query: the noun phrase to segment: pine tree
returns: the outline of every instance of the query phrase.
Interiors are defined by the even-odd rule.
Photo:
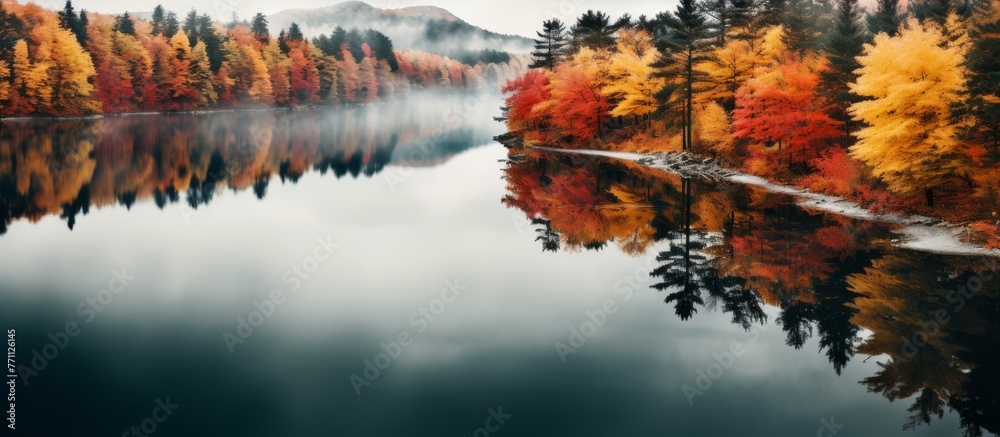
[[[59,23],[62,28],[73,32],[78,26],[78,17],[73,8],[71,0],[67,0],[63,10],[58,12]]]
[[[576,23],[571,30],[572,41],[574,50],[578,50],[583,47],[588,47],[593,49],[608,48],[614,44],[614,39],[613,35],[615,30],[610,21],[610,16],[600,11],[589,10],[578,18]]]
[[[264,45],[269,45],[270,37],[267,18],[261,13],[257,13],[252,20],[251,31],[255,38]]]
[[[130,35],[134,36],[135,34],[134,22],[128,12],[125,12],[124,14],[118,17],[115,26],[114,30],[121,33],[126,35]]]
[[[558,19],[552,19],[543,21],[543,30],[537,33],[539,39],[534,39],[534,45],[535,51],[531,53],[534,59],[529,68],[546,68],[552,72],[556,66],[563,58],[567,44],[566,37],[566,31],[564,23]]]
[[[845,132],[850,132],[851,117],[847,112],[847,108],[856,101],[856,96],[851,93],[847,85],[855,80],[855,72],[860,66],[856,59],[862,52],[862,47],[866,38],[861,22],[862,17],[856,0],[838,0],[835,25],[826,45],[827,58],[830,62],[829,70],[823,74],[825,93],[831,100],[835,106],[833,113],[834,117],[845,124]]]
[[[278,45],[280,49],[283,53],[287,55],[291,49],[288,44],[289,40],[285,29],[281,29],[277,38]]]
[[[975,134],[981,137],[994,153],[1000,153],[1000,1],[984,1],[979,3],[973,13],[972,26],[972,38],[973,42],[968,55],[968,66],[970,70],[970,78],[969,82],[971,97],[969,110],[979,120]]]
[[[732,22],[731,14],[732,9],[728,0],[704,0],[699,6],[706,16],[707,20],[708,34],[716,39],[716,43],[719,47],[725,45],[728,34],[731,32]]]
[[[192,8],[187,15],[181,29],[186,35],[191,44],[196,44],[198,40],[199,26],[199,21],[197,11]]]
[[[87,29],[89,25],[89,19],[88,14],[86,10],[81,10],[79,16],[79,20],[77,21],[78,27],[73,31],[80,45],[87,48],[87,40],[88,38]]]
[[[899,0],[877,0],[877,9],[867,17],[868,27],[869,32],[873,36],[879,33],[886,33],[890,36],[894,36],[899,28],[900,20],[898,10],[899,4]]]
[[[225,56],[223,49],[223,39],[216,33],[214,23],[209,15],[203,14],[198,20],[198,40],[205,43],[207,55],[213,72],[218,71]]]
[[[10,51],[18,41],[27,37],[24,24],[20,18],[13,14],[9,13],[5,10],[3,2],[0,2],[0,59],[5,59],[10,63],[12,60],[12,55]]]
[[[294,22],[292,22],[289,28],[287,36],[289,41],[293,41],[296,42],[304,40],[304,36],[298,24]]]
[[[366,33],[366,38],[377,60],[385,60],[392,72],[398,71],[399,67],[397,58],[394,50],[392,41],[385,35],[373,29],[369,29]]]
[[[167,38],[172,38],[176,33],[180,31],[180,24],[177,17],[176,13],[172,12],[167,12],[167,14],[163,26],[162,30],[162,34]]]
[[[664,56],[669,59],[661,60],[660,65],[668,67],[667,75],[671,75],[680,79],[682,95],[672,100],[684,102],[683,123],[684,132],[682,142],[682,149],[689,150],[693,144],[693,111],[694,89],[699,73],[694,69],[695,65],[704,59],[705,38],[709,34],[705,16],[698,8],[694,0],[682,0],[672,15],[663,14],[659,15],[668,30],[667,37],[663,41],[665,45]]]
[[[334,51],[334,55],[338,61],[343,61],[342,54],[341,50],[344,44],[347,44],[347,31],[338,25],[331,34],[330,37],[330,44]]]
[[[162,5],[157,5],[154,9],[151,18],[151,34],[154,36],[160,35],[163,32],[165,16],[165,10]]]

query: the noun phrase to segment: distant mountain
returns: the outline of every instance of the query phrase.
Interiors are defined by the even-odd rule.
[[[412,49],[447,55],[462,51],[476,51],[489,49],[520,53],[530,53],[532,40],[520,36],[504,35],[489,31],[470,24],[441,8],[430,6],[407,7],[398,9],[380,9],[360,1],[348,1],[327,7],[311,9],[291,9],[279,12],[268,17],[270,30],[276,34],[283,28],[287,29],[293,22],[297,23],[308,38],[330,33],[338,26],[350,31],[353,26],[362,29],[371,28],[381,32],[392,39],[396,49]]]

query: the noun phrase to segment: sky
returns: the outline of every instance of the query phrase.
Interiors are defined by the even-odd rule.
[[[371,0],[366,2],[379,8],[394,8],[423,5],[431,5],[444,8],[470,23],[496,32],[529,36],[534,36],[534,32],[540,28],[542,20],[554,17],[570,23],[587,10],[592,9],[605,11],[615,18],[627,12],[636,17],[642,14],[652,16],[659,12],[673,9],[676,4],[675,0],[660,1],[648,0],[617,0],[612,2],[589,0],[493,0],[481,1],[459,0]],[[73,0],[74,8],[109,13],[120,13],[126,11],[150,11],[159,3],[181,15],[193,7],[202,12],[207,12],[219,19],[229,18],[234,10],[240,17],[249,18],[259,11],[269,15],[285,9],[322,7],[337,3],[340,0],[285,0],[278,2],[271,0],[173,0],[168,2],[163,0]],[[34,2],[51,9],[61,9],[65,0],[35,0]]]

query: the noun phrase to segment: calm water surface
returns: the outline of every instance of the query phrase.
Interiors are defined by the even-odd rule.
[[[18,365],[17,424],[20,435],[121,435],[151,416],[159,398],[180,406],[156,428],[155,436],[482,435],[487,425],[499,436],[757,435],[954,436],[966,429],[996,432],[1000,318],[995,259],[936,255],[892,248],[897,235],[883,226],[800,209],[788,198],[745,187],[689,180],[619,160],[506,150],[491,139],[502,132],[497,96],[448,96],[349,108],[121,117],[94,120],[2,122],[0,135],[0,329],[16,329]],[[68,322],[78,325],[78,335],[60,340]],[[39,360],[32,352],[53,351],[63,345],[54,358]],[[281,304],[266,303],[276,289],[285,297]]]

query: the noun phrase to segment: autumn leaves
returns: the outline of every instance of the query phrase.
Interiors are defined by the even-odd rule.
[[[611,41],[592,45],[587,37],[592,16],[581,17],[566,36],[560,36],[561,26],[547,26],[539,37],[568,40],[566,49],[535,65],[544,67],[506,85],[509,129],[529,141],[554,142],[570,139],[576,147],[615,147],[643,151],[690,149],[719,157],[746,171],[855,199],[874,207],[934,205],[936,197],[957,205],[987,205],[974,212],[971,207],[947,218],[965,220],[987,217],[1000,201],[996,187],[1000,169],[1000,56],[1000,2],[980,1],[952,5],[949,1],[923,1],[901,18],[893,1],[883,1],[866,21],[855,0],[839,0],[836,4],[799,0],[750,3],[729,0],[699,2],[687,0],[670,14],[596,23]]]
[[[181,21],[158,6],[150,21],[137,19],[126,13],[119,16],[95,13],[75,12],[70,2],[59,12],[46,10],[33,3],[21,4],[9,1],[0,3],[0,116],[46,115],[64,116],[141,111],[182,111],[205,108],[276,105],[283,106],[366,102],[405,94],[414,88],[476,89],[487,86],[496,87],[510,77],[524,72],[528,57],[495,53],[486,61],[476,57],[463,63],[440,55],[405,50],[395,51],[390,40],[380,32],[337,29],[333,34],[308,41],[296,24],[273,39],[264,14],[257,14],[252,23],[238,20],[223,25],[193,10]]]
[[[964,152],[966,142],[961,138],[962,130],[971,127],[973,119],[956,115],[952,108],[967,99],[965,56],[969,45],[968,36],[958,28],[958,16],[951,14],[946,25],[951,29],[952,38],[948,37],[943,27],[928,20],[923,25],[915,19],[907,20],[897,36],[878,34],[859,59],[861,65],[856,82],[851,85],[851,91],[865,99],[851,106],[850,113],[867,126],[856,133],[858,141],[851,149],[851,155],[867,164],[875,175],[885,182],[892,191],[905,193],[924,188],[927,192],[927,202],[933,205],[933,188],[945,184],[950,177],[969,170]]]

